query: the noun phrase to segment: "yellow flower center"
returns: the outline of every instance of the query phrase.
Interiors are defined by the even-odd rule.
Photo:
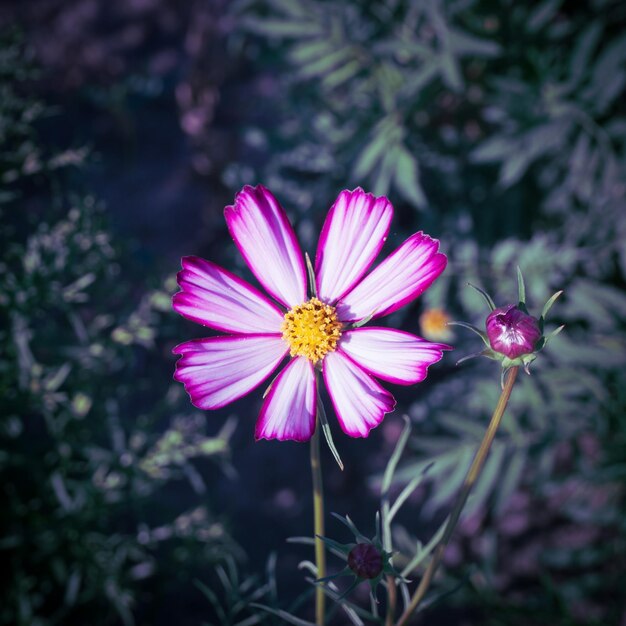
[[[284,321],[281,327],[283,339],[289,344],[291,357],[304,356],[315,364],[329,352],[334,351],[341,334],[342,325],[337,319],[335,308],[322,302],[317,298],[313,297],[309,301],[294,307],[285,314]]]

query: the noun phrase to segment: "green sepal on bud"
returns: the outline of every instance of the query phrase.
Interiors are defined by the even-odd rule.
[[[317,580],[316,584],[330,581],[340,577],[352,577],[353,581],[340,598],[346,597],[355,587],[364,582],[369,584],[372,597],[377,603],[377,587],[384,577],[390,575],[401,580],[405,579],[392,567],[391,560],[393,553],[384,551],[378,527],[374,538],[368,538],[360,532],[348,516],[344,517],[332,512],[334,517],[346,526],[354,536],[355,542],[341,543],[327,537],[319,537],[330,550],[345,557],[346,565],[341,571]]]

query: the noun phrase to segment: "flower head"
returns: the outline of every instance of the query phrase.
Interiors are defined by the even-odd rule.
[[[525,312],[517,305],[508,305],[508,306],[495,309],[490,313],[486,320],[486,331],[490,346],[494,351],[502,354],[512,360],[526,354],[531,354],[542,334],[539,325],[539,320]]]
[[[371,580],[377,578],[383,570],[383,553],[371,543],[358,543],[349,552],[347,558],[347,563],[349,568],[358,578]]]
[[[556,292],[545,304],[539,318],[530,315],[526,307],[524,279],[518,266],[518,304],[511,304],[504,307],[496,308],[491,296],[481,289],[472,285],[484,298],[491,311],[485,321],[486,332],[465,322],[453,322],[453,324],[465,327],[473,331],[481,337],[486,347],[482,352],[463,357],[458,363],[479,356],[483,356],[502,362],[502,381],[506,371],[513,366],[523,366],[526,372],[529,373],[529,366],[536,358],[538,352],[542,350],[550,339],[563,330],[562,325],[545,336],[544,329],[546,315],[563,291]]]
[[[290,360],[269,385],[256,427],[256,438],[305,441],[311,438],[315,428],[318,397],[318,371],[322,374],[342,430],[352,437],[366,437],[395,406],[395,399],[376,379],[407,385],[424,380],[429,366],[439,360],[448,345],[432,343],[405,332],[379,327],[361,327],[366,321],[389,314],[422,294],[445,268],[447,258],[438,251],[438,242],[421,232],[415,233],[368,274],[386,239],[394,210],[386,197],[375,197],[359,188],[341,193],[328,213],[319,240],[309,293],[305,261],[285,212],[270,191],[262,186],[246,186],[237,194],[234,205],[226,207],[225,216],[229,231],[249,268],[270,297],[223,268],[197,257],[183,257],[178,282],[182,290],[173,297],[173,308],[187,318],[226,334],[182,343],[173,350],[180,355],[174,378],[183,383],[194,405],[202,409],[218,409],[243,396],[265,381],[287,356]]]
[[[352,578],[352,583],[342,595],[347,596],[355,587],[364,582],[369,584],[372,597],[376,600],[376,591],[384,576],[392,576],[397,579],[407,582],[395,569],[392,563],[392,553],[385,551],[381,538],[380,521],[378,515],[376,521],[376,535],[370,539],[361,533],[349,517],[343,517],[335,513],[331,513],[334,517],[348,528],[354,535],[355,542],[341,543],[327,537],[319,537],[329,549],[345,557],[345,566],[342,570],[318,580],[318,583],[333,580],[340,577],[347,577]]]

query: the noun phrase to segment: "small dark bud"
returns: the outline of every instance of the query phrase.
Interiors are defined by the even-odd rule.
[[[372,544],[364,543],[359,543],[352,549],[348,555],[348,567],[359,577],[365,579],[373,579],[377,577],[383,569],[383,559],[381,554]]]

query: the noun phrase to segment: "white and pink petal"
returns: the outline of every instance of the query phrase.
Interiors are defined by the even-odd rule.
[[[267,379],[287,354],[288,346],[279,335],[251,335],[249,336],[217,337],[192,340],[179,345],[172,351],[181,356],[176,365],[175,380],[182,382],[194,405],[203,410],[220,408],[245,395]]]
[[[348,357],[339,351],[327,353],[323,361],[323,372],[325,383],[331,399],[341,427],[346,434],[353,437],[367,437],[371,429],[379,425],[383,419],[385,414],[392,411],[395,406],[395,401],[392,395]]]
[[[307,281],[306,272],[302,254],[292,227],[283,209],[271,192],[259,184],[257,187],[246,186],[236,195],[234,205],[225,207],[224,213],[229,230],[240,252],[253,273],[270,295],[289,308],[306,301]]]
[[[352,191],[345,190],[341,192],[328,214],[321,232],[317,250],[315,267],[318,296],[325,302],[333,303],[354,286],[367,270],[379,253],[387,237],[393,213],[393,207],[386,197],[376,197],[358,188]]]
[[[391,329],[375,327],[363,327],[344,332],[341,338],[340,349],[362,368],[374,376],[397,384],[406,385],[417,383],[425,379],[428,367],[441,359],[444,351],[452,348],[444,344],[432,343],[409,333]]]
[[[256,425],[255,439],[270,439],[302,441],[308,441],[314,433],[316,422],[317,398],[315,372],[312,364],[307,358],[299,357],[291,360],[275,379],[265,400]]]
[[[420,232],[410,237],[384,260],[346,295],[337,303],[337,315],[340,320],[346,322],[361,320],[369,316],[376,318],[390,313],[405,305],[426,290],[445,268],[447,261],[446,256],[438,252],[439,242]]]
[[[283,321],[283,315],[279,308],[271,302],[256,289],[235,275],[209,261],[191,256],[182,258],[182,270],[178,274],[177,279],[182,291],[173,296],[173,308],[183,316],[205,326],[228,333],[280,333],[280,328]]]

